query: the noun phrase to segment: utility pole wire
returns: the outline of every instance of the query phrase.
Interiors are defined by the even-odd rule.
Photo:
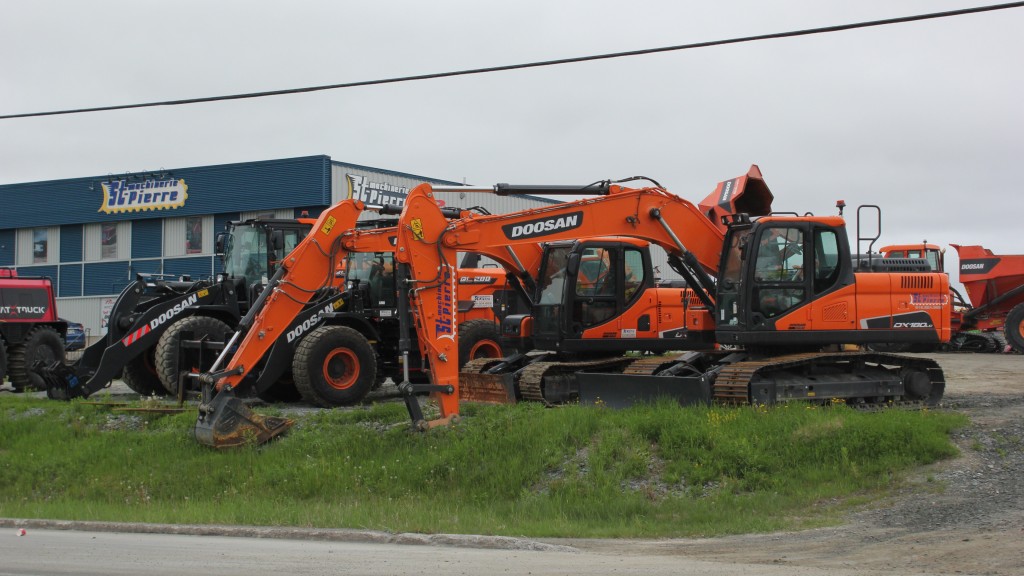
[[[0,115],[0,120],[97,112],[163,106],[175,106],[210,102],[268,97],[349,88],[445,78],[569,64],[700,48],[819,34],[965,15],[1007,9],[1024,7],[1024,1],[895,18],[768,34],[655,48],[509,65],[355,82],[238,94],[154,102],[16,114]]]

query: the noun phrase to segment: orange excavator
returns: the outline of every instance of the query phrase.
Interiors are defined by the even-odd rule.
[[[265,379],[276,379],[290,367],[295,386],[306,400],[322,406],[347,405],[360,400],[385,378],[428,381],[422,358],[397,357],[397,306],[392,269],[396,238],[395,227],[361,228],[355,222],[366,207],[360,202],[346,199],[322,213],[308,236],[289,253],[239,326],[208,372],[187,375],[200,381],[204,390],[194,437],[201,443],[215,447],[228,447],[254,440],[262,443],[284,432],[291,425],[287,419],[262,417],[248,409],[235,394],[235,390],[258,388]],[[499,307],[515,301],[513,297],[502,298],[505,277],[486,269],[461,269],[465,285],[457,294],[465,358],[502,355],[495,323]],[[458,209],[443,208],[443,213],[451,217],[468,215]],[[202,342],[184,342],[191,347]]]
[[[502,389],[509,396],[553,402],[576,399],[618,404],[670,395],[685,403],[708,401],[770,403],[796,399],[878,403],[905,401],[935,404],[946,386],[941,368],[929,359],[860,351],[842,351],[843,345],[884,341],[939,343],[950,339],[949,304],[938,297],[949,293],[946,275],[927,271],[891,272],[875,266],[874,272],[855,271],[842,216],[730,215],[714,223],[707,212],[652,182],[652,186],[632,189],[610,181],[584,187],[497,186],[476,191],[501,194],[597,194],[589,198],[508,214],[446,219],[434,199],[434,192],[449,189],[422,184],[410,192],[399,220],[396,258],[407,268],[411,317],[423,355],[428,358],[440,417],[429,421],[411,404],[410,415],[419,428],[447,422],[458,415],[460,397],[475,387]],[[529,314],[507,316],[502,323],[502,340],[519,351],[511,357],[470,362],[472,375],[461,374],[457,365],[459,337],[453,302],[457,287],[454,256],[461,251],[479,252],[497,261],[513,276],[522,270],[509,255],[520,245],[541,245],[538,279]],[[657,286],[650,263],[649,246],[658,245],[668,252],[670,265],[687,281],[685,290]],[[629,352],[662,352],[687,351],[678,357],[625,355]],[[938,306],[915,306],[918,295],[934,295]]]

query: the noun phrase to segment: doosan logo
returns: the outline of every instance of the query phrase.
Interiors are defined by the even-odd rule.
[[[508,239],[524,239],[547,235],[574,229],[582,226],[583,212],[575,212],[564,216],[533,220],[522,223],[503,226],[503,230]]]
[[[286,334],[286,341],[290,343],[307,331],[319,324],[325,314],[331,313],[334,309],[335,305],[331,303],[318,310],[308,317],[300,324]]]
[[[149,326],[151,330],[154,330],[161,325],[179,314],[188,307],[193,305],[198,301],[200,294],[196,293],[191,295],[182,301],[176,304],[171,308],[161,314],[156,318],[150,321]]]
[[[961,265],[961,270],[977,270],[984,269],[985,266],[984,263],[969,263]]]

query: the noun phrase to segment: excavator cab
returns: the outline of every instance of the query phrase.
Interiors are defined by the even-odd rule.
[[[533,311],[534,322],[533,345],[539,349],[572,352],[595,351],[594,332],[609,331],[619,334],[622,329],[623,316],[646,287],[653,287],[653,275],[649,249],[646,242],[628,238],[609,237],[550,243],[545,245]]]
[[[827,294],[854,282],[848,243],[840,223],[820,218],[771,218],[732,226],[726,235],[716,295],[718,306],[717,330],[722,342],[753,344],[779,341],[776,321],[799,308],[809,305]],[[814,316],[809,314],[798,330],[805,331],[814,329]],[[809,344],[794,334],[786,337],[789,344]]]
[[[945,275],[931,272],[920,259],[921,266],[910,266],[901,259],[879,260],[873,269],[855,269],[843,219],[837,216],[817,217],[773,216],[731,226],[726,235],[716,290],[716,336],[719,343],[766,347],[816,348],[825,344],[887,342],[940,342],[948,329]]]

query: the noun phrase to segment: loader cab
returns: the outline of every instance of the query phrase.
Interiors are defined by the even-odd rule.
[[[280,261],[300,243],[310,231],[310,225],[305,221],[282,219],[253,219],[226,223],[227,230],[218,235],[216,240],[217,252],[221,254],[224,274],[229,278],[234,279],[241,300],[254,301],[268,280],[275,272]]]
[[[535,298],[533,339],[535,348],[548,350],[581,351],[568,349],[581,340],[585,331],[608,325],[628,308],[644,289],[654,284],[649,248],[646,242],[630,238],[608,237],[576,241],[550,243],[545,245]],[[617,334],[617,329],[609,329]]]
[[[394,252],[369,252],[361,253],[353,252],[348,255],[345,265],[346,289],[350,291],[362,308],[391,310],[397,308],[397,286],[396,282]]]
[[[716,330],[720,342],[728,344],[754,344],[779,342],[778,336],[768,333],[776,331],[776,320],[828,293],[854,282],[848,242],[842,220],[837,217],[768,217],[757,221],[734,224],[726,233],[716,292],[717,311]]]

